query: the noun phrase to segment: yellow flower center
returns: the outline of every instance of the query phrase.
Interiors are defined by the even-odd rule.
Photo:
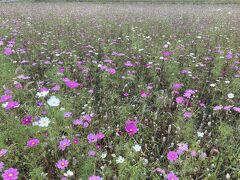
[[[12,177],[14,175],[11,173],[7,176]]]

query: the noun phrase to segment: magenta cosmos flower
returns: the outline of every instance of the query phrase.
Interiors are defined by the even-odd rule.
[[[101,178],[102,177],[93,175],[89,177],[88,180],[101,180]]]
[[[76,82],[74,81],[69,81],[65,82],[66,86],[72,89],[76,88],[80,85]]]
[[[137,121],[133,121],[130,120],[126,121],[125,130],[129,135],[133,135],[137,133],[138,131],[137,125]]]
[[[29,139],[27,142],[27,146],[29,147],[33,147],[37,146],[40,142],[40,140],[36,139]]]
[[[2,97],[1,95],[0,102],[4,102],[9,101],[13,98],[12,97],[11,95],[3,95]]]
[[[140,96],[143,97],[147,97],[151,94],[150,93],[143,90],[140,91]]]
[[[73,144],[78,144],[79,143],[79,139],[77,138],[75,138],[72,140]]]
[[[173,162],[177,160],[178,159],[178,155],[177,152],[173,151],[169,151],[167,154],[167,157],[169,161]]]
[[[8,168],[10,169],[5,170],[3,174],[2,175],[3,180],[17,180],[18,179],[18,175],[19,173],[17,169],[13,168]]]
[[[13,109],[14,109],[20,106],[20,104],[18,102],[14,101],[10,101],[6,103],[6,107],[5,108],[6,110]]]
[[[182,104],[184,102],[184,98],[180,96],[181,97],[177,97],[176,100],[177,104]]]
[[[167,180],[179,180],[179,179],[174,173],[170,172],[171,173],[167,174],[167,178],[166,176]]]
[[[98,140],[100,140],[104,138],[106,136],[101,132],[100,132],[96,134]]]
[[[65,138],[66,139],[61,140],[59,143],[59,149],[63,151],[69,146],[70,146],[71,142],[70,140]]]
[[[67,167],[69,163],[68,160],[62,159],[63,160],[59,160],[56,164],[57,168],[62,169],[62,170],[66,168]]]
[[[108,68],[107,71],[108,73],[112,75],[116,74],[116,69],[112,68]]]
[[[3,53],[5,54],[3,55],[10,56],[12,53],[13,55],[13,50],[10,48],[5,48]]]
[[[32,122],[32,116],[24,116],[21,120],[21,124],[25,126],[31,124]]]

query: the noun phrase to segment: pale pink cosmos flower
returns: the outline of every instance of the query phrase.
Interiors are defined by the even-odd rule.
[[[187,119],[192,117],[192,113],[188,111],[187,111],[185,112],[184,112],[183,116],[185,116],[183,117]]]
[[[233,110],[240,113],[240,107],[233,107]]]
[[[167,178],[166,176],[167,180],[179,180],[179,179],[175,174],[171,172],[172,173],[167,174]]]
[[[9,150],[4,149],[0,149],[0,157],[4,156],[8,151]]]
[[[223,108],[223,106],[221,105],[217,105],[219,106],[216,106],[212,109],[216,111],[218,110],[222,110]]]

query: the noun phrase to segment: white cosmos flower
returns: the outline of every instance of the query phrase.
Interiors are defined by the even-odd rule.
[[[125,159],[124,157],[120,156],[119,156],[116,161],[117,164],[123,163]]]
[[[203,132],[197,132],[197,136],[201,138],[205,135],[204,134]]]
[[[6,108],[8,104],[8,102],[4,103],[2,105],[3,108]]]
[[[209,85],[212,87],[215,87],[217,85],[213,83]]]
[[[107,152],[103,152],[105,153],[102,153],[101,158],[104,159],[106,158],[107,154]]]
[[[64,172],[64,176],[69,177],[73,176],[75,174],[70,170],[68,170],[65,174]]]
[[[226,96],[229,96],[227,97],[231,99],[234,98],[234,94],[232,93],[230,93]]]
[[[60,100],[55,96],[51,96],[49,100],[47,102],[48,105],[54,107],[56,107],[60,105]]]
[[[141,150],[141,146],[137,144],[133,146],[133,148],[136,152],[140,152]]]
[[[48,95],[49,91],[41,91],[43,92],[38,92],[36,95],[37,98],[44,97],[46,97]]]
[[[33,122],[33,125],[36,125],[40,127],[48,127],[50,122],[49,118],[45,117],[41,117],[39,121],[37,121]]]

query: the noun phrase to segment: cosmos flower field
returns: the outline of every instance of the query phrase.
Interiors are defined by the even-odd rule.
[[[20,3],[6,4],[1,3],[0,8],[0,167],[0,175],[3,180],[29,179],[36,180],[67,180],[98,180],[102,179],[137,180],[143,179],[198,180],[240,179],[240,5],[221,5],[131,4],[51,3],[22,4]]]

